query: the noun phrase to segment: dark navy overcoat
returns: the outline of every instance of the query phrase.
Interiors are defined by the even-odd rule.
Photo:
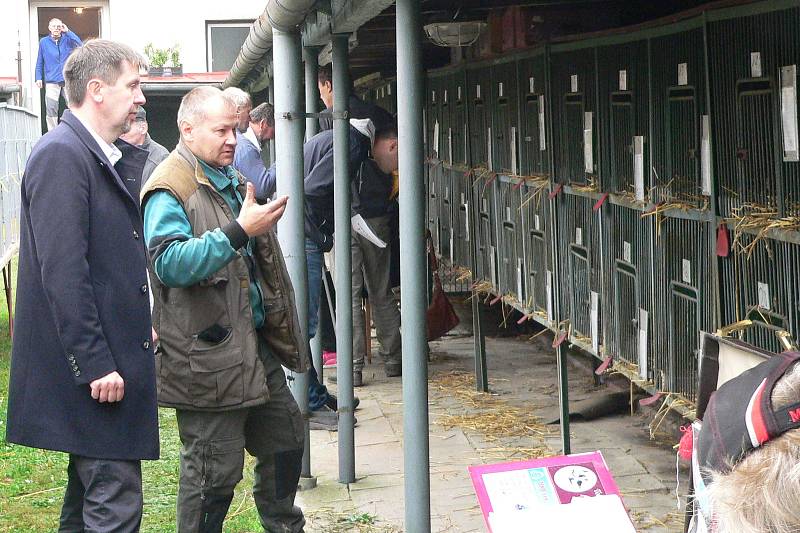
[[[8,400],[7,441],[19,444],[104,459],[156,459],[159,453],[154,359],[146,269],[147,265],[139,200],[140,177],[148,152],[118,141],[124,155],[114,168],[89,132],[74,115],[66,112],[62,123],[37,143],[28,159],[21,187],[20,242],[15,323]],[[89,382],[116,370],[125,381],[124,400],[116,403],[99,403],[90,396]]]

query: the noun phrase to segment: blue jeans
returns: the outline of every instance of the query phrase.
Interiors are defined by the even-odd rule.
[[[315,336],[318,325],[323,266],[323,253],[315,242],[306,237],[305,246],[307,265],[308,287],[308,330],[309,340]],[[316,370],[312,363],[308,372],[309,382],[308,390],[309,396],[309,410],[313,411],[323,408],[330,395],[325,386],[320,383]]]

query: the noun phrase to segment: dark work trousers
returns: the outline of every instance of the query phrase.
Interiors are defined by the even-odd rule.
[[[89,458],[70,454],[68,468],[68,480],[60,520],[59,532],[63,533],[138,532],[140,527],[143,503],[142,494],[141,465],[140,461],[109,460]]]
[[[176,410],[182,448],[180,458],[180,477],[177,506],[177,529],[179,533],[203,533],[220,532],[234,494],[235,487],[243,476],[245,448],[255,459],[253,495],[263,529],[268,532],[302,533],[305,522],[302,510],[293,504],[300,474],[304,440],[303,421],[298,407],[287,386],[285,375],[279,363],[261,346],[270,396],[266,404],[249,408],[219,412]]]

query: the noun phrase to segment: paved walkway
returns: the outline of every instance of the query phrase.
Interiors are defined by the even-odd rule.
[[[430,383],[430,443],[432,531],[438,532],[482,532],[485,528],[467,470],[468,465],[516,460],[560,452],[561,444],[557,425],[545,426],[541,422],[558,418],[555,358],[547,333],[533,340],[510,338],[487,339],[487,348],[491,395],[474,394],[472,337],[451,337],[431,344]],[[364,371],[365,386],[356,390],[361,399],[356,430],[356,484],[338,484],[337,433],[312,431],[312,469],[318,480],[318,487],[297,496],[309,519],[308,532],[356,531],[369,532],[402,531],[404,510],[402,434],[402,394],[400,378],[385,379],[381,366],[374,361]],[[682,516],[676,508],[676,470],[673,435],[654,441],[648,437],[653,412],[633,415],[615,415],[588,422],[572,422],[572,453],[602,450],[639,531],[682,531]],[[575,401],[610,390],[610,386],[595,386],[589,369],[578,360],[570,369],[570,400]],[[681,492],[686,490],[686,469],[682,467]]]

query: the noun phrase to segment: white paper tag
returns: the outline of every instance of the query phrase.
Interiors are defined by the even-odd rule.
[[[534,94],[535,92],[535,82],[534,77],[529,77],[529,92],[530,94]]]
[[[490,213],[489,212],[488,205],[488,199],[486,198],[481,198],[482,212],[486,214]]]
[[[593,112],[585,112],[584,123],[584,171],[587,173],[594,173],[593,152],[593,137],[592,130]]]
[[[476,97],[477,99],[481,99],[481,87],[478,83],[478,85],[476,85]]]
[[[690,260],[686,259],[682,259],[682,281],[687,284],[692,285],[692,266]]]
[[[511,167],[511,171],[513,176],[518,176],[517,159],[517,148],[516,127],[511,127],[510,131],[510,135],[511,141],[510,140]]]
[[[457,88],[457,99],[460,101],[462,98],[462,87],[459,85]]]
[[[489,246],[490,258],[490,273],[491,281],[495,288],[497,288],[499,284],[497,280],[497,270],[495,250],[495,246]]]
[[[635,136],[633,140],[634,148],[634,177],[635,197],[637,201],[644,201],[645,197],[644,170],[644,136]]]
[[[678,66],[678,85],[683,86],[688,85],[688,63],[679,63]]]
[[[432,103],[436,104],[436,91],[434,90],[432,90]]]
[[[595,354],[599,353],[599,293],[592,291],[590,295],[590,311],[591,335],[592,349]]]
[[[467,156],[469,152],[468,149],[468,128],[466,122],[465,123],[463,127],[463,163],[467,164]]]
[[[536,215],[534,215],[534,227],[536,231],[540,231],[540,219],[538,214]]]
[[[626,241],[623,241],[623,260],[629,263],[632,263],[632,253],[631,246],[630,242]]]
[[[451,227],[450,230],[450,236],[449,257],[451,265],[455,264],[454,263],[454,244],[455,238],[454,233],[455,229]]]
[[[577,93],[578,91],[578,75],[571,75],[571,92],[573,93]]]
[[[512,210],[510,206],[505,206],[505,220],[509,222],[513,222],[512,217]]]
[[[752,52],[750,55],[751,77],[758,78],[762,77],[762,69],[761,56],[760,52]]]
[[[522,258],[518,258],[517,263],[517,298],[520,302],[524,302],[523,285],[523,270],[524,270]]]
[[[391,85],[387,85],[386,90],[387,90],[387,94],[389,95],[393,94],[391,92]]]
[[[452,128],[448,128],[448,152],[449,156],[448,159],[451,166],[453,163],[453,153],[452,132]]]
[[[627,71],[625,70],[620,70],[619,73],[619,90],[622,91],[627,91]]]
[[[546,307],[547,317],[548,321],[552,322],[554,318],[553,317],[553,278],[551,270],[546,270]]]
[[[439,130],[440,126],[438,120],[434,123],[433,140],[434,147],[434,151],[439,158],[440,149],[439,142]]]
[[[471,219],[470,205],[469,201],[464,203],[465,209],[465,239],[467,243],[471,241],[470,233]]]
[[[448,103],[448,92],[446,88],[443,93],[443,103],[446,104]]]
[[[784,161],[796,161],[800,160],[800,152],[798,148],[797,94],[796,85],[796,65],[786,66],[781,68],[781,107]]]
[[[493,170],[493,161],[492,138],[492,127],[487,128],[488,133],[487,138],[487,164],[489,170]]]
[[[701,149],[701,184],[702,194],[706,196],[711,196],[712,192],[711,187],[711,157],[710,134],[710,119],[709,115],[702,115],[702,122]]]
[[[501,99],[504,95],[503,88],[503,82],[499,82],[498,85],[498,95]]]
[[[758,302],[760,307],[767,310],[771,310],[771,304],[770,291],[769,287],[766,283],[758,282]]]
[[[575,231],[575,242],[578,246],[582,246],[583,245],[582,232],[582,228],[578,227],[577,227]]]
[[[639,311],[638,348],[639,370],[639,374],[642,379],[647,379],[648,375],[648,331],[649,313],[645,310],[640,308]]]
[[[384,90],[383,86],[380,90],[380,97],[383,98],[384,96]]]
[[[546,151],[546,139],[545,108],[545,97],[543,94],[538,97],[539,102],[538,109],[539,142],[539,151]]]

